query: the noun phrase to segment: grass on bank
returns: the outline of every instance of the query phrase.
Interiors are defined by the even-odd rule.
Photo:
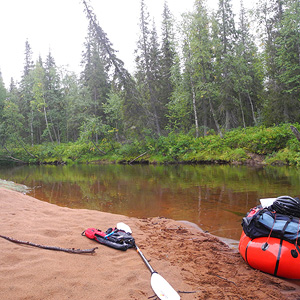
[[[255,127],[235,129],[226,133],[222,139],[219,135],[211,134],[204,137],[195,138],[189,135],[171,133],[167,136],[162,136],[157,139],[146,137],[142,140],[136,139],[123,144],[102,139],[97,145],[89,141],[57,144],[47,143],[39,145],[29,146],[23,146],[7,145],[8,152],[4,148],[0,149],[0,163],[20,161],[33,164],[40,163],[89,163],[102,161],[103,162],[127,163],[132,161],[154,163],[162,164],[167,163],[230,163],[235,162],[244,163],[254,154],[263,156],[265,164],[284,164],[298,166],[300,165],[300,143],[293,134],[290,128],[290,124],[283,124],[279,126],[269,127]],[[300,124],[293,124],[299,131],[300,129]]]

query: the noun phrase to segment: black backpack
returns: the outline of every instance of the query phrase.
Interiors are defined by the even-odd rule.
[[[273,210],[272,207],[265,208],[258,206],[252,209],[251,209],[247,216],[243,218],[242,222],[242,226],[244,231],[247,236],[253,239],[260,237],[266,237],[270,236],[285,240],[293,244],[298,243],[296,244],[300,245],[300,240],[299,238],[300,234],[299,230],[300,226],[300,218],[293,216],[279,213]]]
[[[132,248],[135,247],[135,241],[131,234],[126,232],[122,230],[110,228],[105,232],[95,228],[88,228],[81,234],[91,239],[95,240],[101,244],[111,247],[115,249],[126,251],[128,248]]]

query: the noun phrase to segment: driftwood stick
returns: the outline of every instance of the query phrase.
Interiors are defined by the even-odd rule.
[[[15,243],[27,245],[44,249],[51,250],[60,251],[77,254],[85,254],[89,253],[93,254],[98,247],[97,247],[90,249],[86,249],[80,250],[82,249],[68,248],[64,248],[52,246],[48,246],[36,244],[31,242],[18,240],[13,238],[1,235],[0,236],[0,237],[7,240]]]

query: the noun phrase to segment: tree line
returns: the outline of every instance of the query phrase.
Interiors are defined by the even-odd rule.
[[[220,0],[217,11],[209,12],[204,0],[195,0],[193,11],[182,15],[181,20],[175,20],[166,1],[162,13],[162,21],[159,32],[157,26],[149,14],[145,0],[140,0],[139,36],[134,54],[135,70],[132,75],[127,71],[107,35],[100,25],[88,1],[82,0],[83,8],[89,23],[81,61],[82,71],[79,75],[58,67],[50,51],[46,58],[39,57],[34,61],[29,40],[25,42],[24,68],[20,82],[12,80],[7,90],[0,73],[0,142],[5,149],[10,145],[34,145],[44,143],[62,143],[89,140],[96,144],[103,139],[125,143],[133,140],[165,136],[171,133],[179,133],[198,137],[214,133],[221,136],[231,129],[263,125],[268,126],[285,122],[295,123],[300,121],[300,4],[298,0],[261,0],[253,10],[246,10],[241,0],[239,15],[234,15],[231,0]]]

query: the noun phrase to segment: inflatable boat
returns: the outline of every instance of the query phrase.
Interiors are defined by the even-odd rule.
[[[292,244],[284,240],[272,237],[260,237],[252,239],[246,235],[243,230],[240,240],[239,247],[239,251],[243,258],[251,267],[276,276],[291,279],[300,279],[300,249],[298,245]]]
[[[282,196],[273,200],[274,202],[268,207],[260,205],[251,209],[243,219],[242,223],[243,229],[239,244],[239,251],[243,258],[251,267],[276,276],[291,279],[300,279],[300,200],[292,198],[288,196]]]

